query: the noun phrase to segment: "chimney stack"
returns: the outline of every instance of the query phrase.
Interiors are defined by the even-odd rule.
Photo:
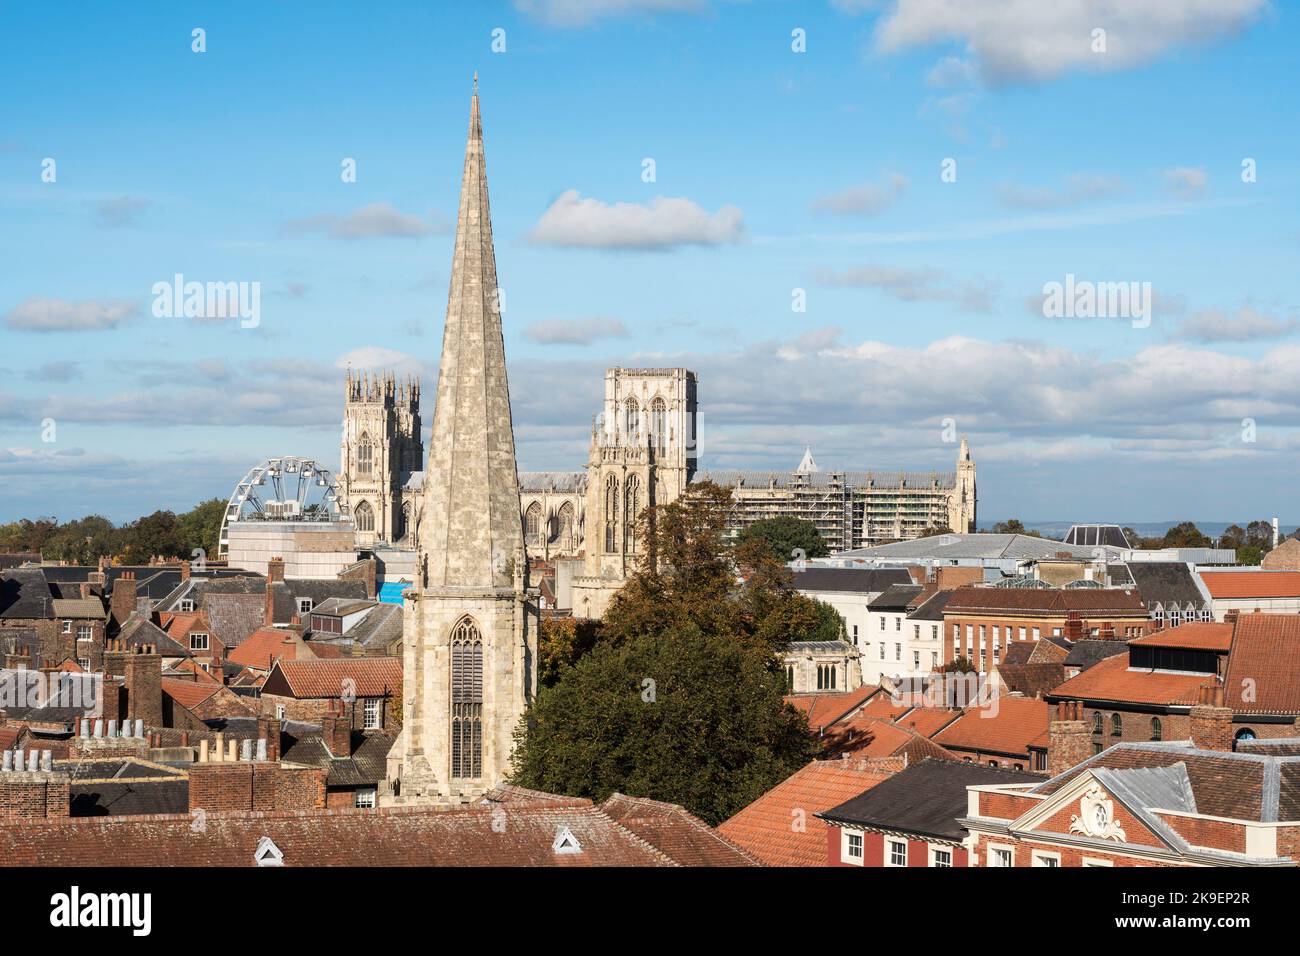
[[[323,738],[333,757],[348,757],[352,755],[351,740],[351,723],[342,700],[331,701],[329,711],[322,719]]]
[[[1082,705],[1080,701],[1064,701],[1057,704],[1057,711],[1049,725],[1048,764],[1048,775],[1054,777],[1068,770],[1092,756],[1091,736],[1087,725],[1083,718]]]
[[[136,608],[137,600],[137,583],[134,571],[122,571],[114,581],[110,598],[110,610],[119,627],[126,622]]]
[[[1199,688],[1198,701],[1190,710],[1190,734],[1193,745],[1199,749],[1230,752],[1234,750],[1233,715],[1231,708],[1225,706],[1223,685],[1216,683],[1203,685]]]
[[[270,627],[275,625],[275,610],[274,601],[275,585],[284,581],[284,561],[282,557],[277,556],[269,559],[266,580],[266,590],[264,620],[264,626]]]
[[[147,727],[163,727],[161,675],[161,659],[153,644],[141,644],[125,655],[124,681],[127,697],[126,718],[142,722]]]
[[[1079,611],[1068,611],[1063,634],[1068,641],[1073,642],[1080,640],[1083,635],[1083,623]]]

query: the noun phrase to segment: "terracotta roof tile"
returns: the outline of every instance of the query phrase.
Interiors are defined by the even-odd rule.
[[[867,684],[852,692],[789,695],[784,700],[807,714],[809,726],[814,733],[844,717],[881,690],[880,686]]]
[[[1055,688],[1049,695],[1054,698],[1107,701],[1165,705],[1196,703],[1199,687],[1210,679],[1209,674],[1184,674],[1142,669],[1130,671],[1128,654],[1119,654],[1101,661]]]
[[[1237,713],[1263,714],[1267,713],[1300,714],[1300,614],[1241,614],[1237,619],[1225,679],[1225,703]],[[1245,699],[1247,689],[1251,690],[1250,699]]]
[[[384,657],[380,658],[343,658],[335,660],[308,659],[302,660],[281,660],[276,663],[264,686],[264,693],[280,693],[277,673],[293,697],[300,698],[323,698],[340,696],[345,680],[353,681],[352,688],[357,697],[381,697],[397,693],[402,686],[402,662],[396,658]]]
[[[1046,589],[972,587],[957,588],[945,607],[945,614],[965,614],[981,612],[1038,613],[1049,615],[1063,615],[1070,611],[1077,611],[1084,615],[1111,614],[1146,618],[1148,612],[1137,591],[1116,588]]]
[[[1030,746],[1048,731],[1051,708],[1044,700],[1012,697],[1001,697],[992,705],[969,708],[962,716],[935,735],[933,740],[946,748],[1028,756]]]
[[[162,678],[162,691],[186,708],[192,710],[211,697],[219,690],[221,685],[213,681],[204,682],[169,678]]]
[[[242,666],[265,670],[269,670],[277,660],[285,659],[290,660],[296,659],[300,643],[293,632],[285,629],[264,627],[253,633],[237,647],[227,655],[227,660]]]
[[[1199,576],[1214,599],[1300,597],[1300,571],[1201,571]]]
[[[612,819],[683,866],[751,866],[760,863],[755,857],[679,806],[662,802],[615,793],[600,805],[600,809]]]
[[[1233,626],[1228,623],[1193,622],[1149,634],[1129,641],[1130,645],[1176,648],[1228,651],[1232,642]]]
[[[720,833],[745,849],[766,864],[776,866],[822,866],[827,862],[827,825],[813,815],[865,792],[891,775],[887,770],[851,759],[841,760],[815,761],[798,771],[718,827]],[[791,825],[798,817],[806,826],[801,830]]]

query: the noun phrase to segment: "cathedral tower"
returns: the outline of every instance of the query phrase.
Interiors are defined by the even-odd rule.
[[[404,604],[404,727],[389,757],[386,802],[462,803],[472,801],[507,777],[514,733],[535,690],[537,604],[528,586],[515,452],[500,314],[476,80],[466,151],[429,458],[423,486],[423,515],[417,537],[417,579]]]
[[[418,379],[410,378],[400,381],[393,374],[376,375],[348,372],[345,384],[345,408],[340,454],[339,493],[353,520],[359,546],[368,547],[379,541],[396,542],[405,539],[413,526],[410,515],[404,511],[402,489],[423,464],[420,410],[420,387]]]

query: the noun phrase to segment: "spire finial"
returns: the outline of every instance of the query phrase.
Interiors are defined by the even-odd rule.
[[[473,74],[473,91],[474,95],[477,95],[477,71],[475,70]]]

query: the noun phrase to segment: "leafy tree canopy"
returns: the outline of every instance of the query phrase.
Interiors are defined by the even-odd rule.
[[[752,541],[760,541],[768,548],[773,558],[785,562],[799,558],[812,558],[826,556],[830,551],[815,525],[811,522],[791,517],[783,516],[758,521],[748,526],[737,535],[736,544],[742,546]]]

